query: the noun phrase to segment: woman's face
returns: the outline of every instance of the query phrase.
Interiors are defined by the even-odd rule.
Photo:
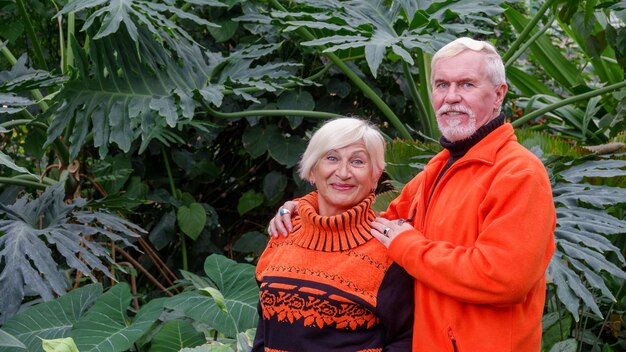
[[[319,209],[319,215],[328,216],[336,215],[349,209],[359,203],[376,187],[378,179],[373,173],[373,165],[368,152],[364,143],[360,141],[339,149],[330,150],[321,158],[313,168],[310,175],[310,180],[315,184],[318,191]]]

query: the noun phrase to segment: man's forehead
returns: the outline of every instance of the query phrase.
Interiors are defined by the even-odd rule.
[[[460,54],[456,56],[448,58],[443,58],[437,61],[433,67],[433,76],[434,80],[472,80],[480,78],[483,74],[483,60],[478,60],[480,54],[476,53],[479,56],[468,57],[468,55],[462,55]]]
[[[479,79],[481,76],[480,72],[478,68],[471,69],[467,69],[456,67],[452,69],[448,70],[444,68],[439,70],[435,70],[433,77],[435,81],[470,81]]]

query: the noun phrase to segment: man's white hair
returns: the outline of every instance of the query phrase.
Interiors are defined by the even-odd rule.
[[[489,80],[495,85],[506,83],[505,69],[502,59],[495,48],[491,43],[484,41],[480,41],[467,37],[461,37],[447,44],[435,53],[430,64],[433,69],[431,73],[431,82],[433,82],[434,76],[434,71],[435,63],[441,59],[453,57],[467,50],[484,53],[484,60]]]

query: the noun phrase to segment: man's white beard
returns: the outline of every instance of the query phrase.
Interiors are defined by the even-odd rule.
[[[462,117],[460,116],[456,118],[448,116],[438,118],[438,125],[443,136],[451,142],[459,141],[468,138],[476,132],[476,118],[474,112],[465,106],[458,104],[444,104],[437,112],[437,116],[441,116],[443,114],[451,111],[454,112],[460,112],[468,115],[468,120],[466,124],[462,124]]]

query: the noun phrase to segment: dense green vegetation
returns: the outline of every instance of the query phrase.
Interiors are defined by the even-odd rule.
[[[164,0],[158,1],[122,0],[0,0],[0,250],[0,351],[248,351],[256,321],[257,286],[254,280],[254,261],[266,245],[266,224],[281,203],[309,189],[293,172],[308,135],[322,120],[341,115],[358,115],[375,121],[389,138],[388,166],[376,205],[381,209],[437,150],[438,132],[429,99],[429,61],[433,52],[453,38],[467,35],[492,41],[504,56],[510,88],[504,107],[523,144],[542,158],[551,176],[558,217],[556,236],[558,248],[548,271],[550,282],[544,318],[543,351],[622,351],[626,349],[625,237],[626,231],[626,1],[609,0],[475,1],[290,0]]]

